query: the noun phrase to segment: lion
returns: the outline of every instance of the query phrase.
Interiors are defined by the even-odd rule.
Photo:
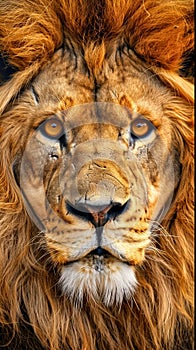
[[[0,93],[0,143],[1,147],[0,168],[0,236],[0,347],[5,349],[28,350],[161,350],[192,349],[193,345],[193,79],[192,75],[193,39],[193,3],[189,0],[104,0],[52,0],[2,0],[0,4],[0,47],[2,67]]]

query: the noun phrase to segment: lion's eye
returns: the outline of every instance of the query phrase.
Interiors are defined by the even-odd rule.
[[[50,138],[54,139],[58,139],[62,136],[64,131],[63,126],[61,122],[61,121],[56,118],[51,118],[43,123],[40,130],[41,130],[42,134],[47,137]]]
[[[139,117],[132,121],[131,126],[131,132],[132,136],[133,136],[137,138],[144,138],[148,136],[154,129],[154,127],[150,121],[142,117]]]

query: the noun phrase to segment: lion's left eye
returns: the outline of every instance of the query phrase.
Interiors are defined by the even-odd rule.
[[[58,139],[63,135],[64,131],[63,125],[59,119],[55,118],[52,118],[44,122],[41,126],[40,130],[44,136],[54,139]]]
[[[131,126],[131,134],[133,137],[140,138],[144,138],[150,135],[153,130],[154,132],[154,128],[155,129],[152,123],[148,120],[142,117],[139,117],[132,121]]]

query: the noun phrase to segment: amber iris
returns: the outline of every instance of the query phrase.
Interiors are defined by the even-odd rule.
[[[45,122],[43,126],[42,131],[45,135],[46,136],[52,138],[59,138],[63,133],[63,126],[61,122],[61,121],[56,118],[51,118]]]
[[[144,118],[136,118],[136,119],[132,121],[131,126],[131,134],[139,138],[147,136],[152,130],[153,128],[152,124],[146,119]]]

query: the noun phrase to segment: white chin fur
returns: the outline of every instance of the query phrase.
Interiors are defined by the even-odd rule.
[[[119,306],[122,304],[123,299],[130,299],[135,289],[137,282],[135,275],[134,268],[126,264],[115,259],[105,259],[102,257],[93,257],[90,259],[83,259],[64,266],[61,270],[61,277],[59,283],[64,294],[68,296],[71,301],[78,305],[82,306],[83,302],[83,297],[85,296],[89,299],[93,299],[97,302],[101,302],[107,306],[113,305],[115,304]]]

